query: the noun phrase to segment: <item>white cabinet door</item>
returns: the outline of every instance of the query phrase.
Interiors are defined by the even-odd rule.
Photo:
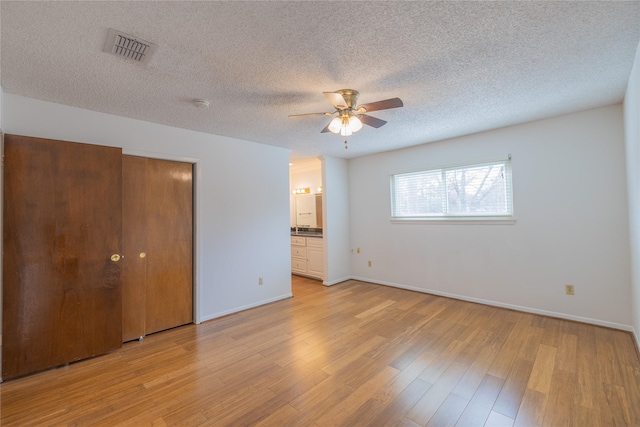
[[[309,275],[317,277],[321,279],[323,278],[323,263],[324,265],[323,248],[321,247],[307,247],[307,270]]]

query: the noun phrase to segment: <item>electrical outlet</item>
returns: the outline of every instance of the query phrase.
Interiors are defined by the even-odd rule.
[[[575,292],[574,285],[570,284],[565,284],[565,291],[566,295],[575,295]]]
[[[263,285],[263,278],[261,277],[259,277],[258,285]]]
[[[359,248],[358,246],[356,250],[357,254],[360,254],[361,252],[360,246]]]
[[[372,267],[372,262],[370,259],[368,262],[368,267]]]

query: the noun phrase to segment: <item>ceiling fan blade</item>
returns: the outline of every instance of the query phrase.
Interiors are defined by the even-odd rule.
[[[378,128],[386,124],[387,122],[383,120],[370,116],[363,114],[358,114],[357,116],[363,124],[365,124],[371,126],[375,128]]]
[[[341,110],[347,108],[348,106],[346,101],[343,96],[339,93],[333,92],[323,92],[324,94],[331,103],[337,110]]]
[[[360,105],[357,107],[357,111],[362,112],[369,112],[382,110],[401,107],[403,106],[403,101],[399,98],[394,98],[370,103]]]
[[[334,113],[330,112],[323,112],[319,113],[310,113],[302,114],[290,115],[287,117],[292,118],[309,117],[313,116],[326,115],[331,115]]]

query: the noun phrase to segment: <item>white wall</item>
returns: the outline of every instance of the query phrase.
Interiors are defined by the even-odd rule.
[[[352,256],[352,273],[355,278],[525,310],[626,329],[631,325],[629,249],[622,106],[616,105],[400,150],[354,159],[349,162],[351,227],[351,246],[362,248],[362,254]],[[390,174],[481,159],[512,153],[515,225],[410,224],[390,224]],[[564,296],[564,284],[575,284],[575,296]]]
[[[633,323],[636,341],[640,347],[640,340],[638,334],[640,334],[640,45],[639,45],[630,77],[624,101],[625,134],[626,148],[627,183],[628,187],[629,218],[631,257],[632,289],[632,301]]]
[[[332,285],[349,279],[351,275],[349,233],[349,190],[348,186],[349,178],[349,168],[347,160],[329,157],[323,157],[322,162],[322,180],[324,184],[323,209],[324,226],[323,231],[324,242],[325,264],[324,268],[325,274],[323,284]]]
[[[288,150],[260,144],[159,125],[36,100],[5,93],[3,99],[4,131],[8,133],[123,147],[125,152],[172,159],[197,160],[195,176],[196,206],[196,266],[197,320],[205,320],[257,305],[291,296],[289,219]],[[258,286],[258,277],[264,277],[264,286]]]

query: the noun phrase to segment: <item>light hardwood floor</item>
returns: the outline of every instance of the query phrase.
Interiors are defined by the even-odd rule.
[[[191,325],[149,336],[142,342],[127,343],[120,351],[1,384],[1,425],[112,425],[196,426],[200,425],[321,426],[453,426],[607,426],[640,425],[640,365],[630,333],[354,281],[327,288],[315,281],[293,276],[293,298],[197,325]]]

